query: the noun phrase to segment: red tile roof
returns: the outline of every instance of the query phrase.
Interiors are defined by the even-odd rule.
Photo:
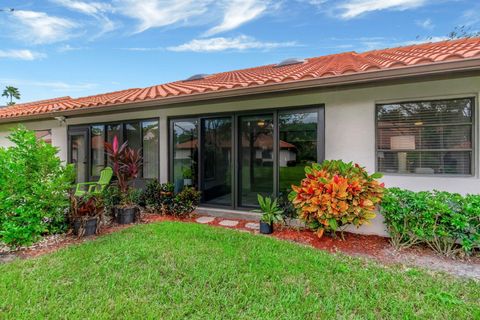
[[[314,79],[329,78],[350,74],[358,74],[370,71],[378,71],[425,65],[430,65],[441,62],[470,59],[479,59],[480,66],[480,38],[470,38],[407,46],[403,47],[372,51],[361,53],[349,52],[318,57],[308,59],[303,63],[278,67],[274,64],[246,69],[220,73],[207,76],[203,79],[188,81],[179,81],[143,88],[137,88],[79,98],[64,97],[53,99],[20,104],[0,109],[0,118],[13,118],[54,112],[147,101],[160,100],[167,97],[182,96],[234,89]]]

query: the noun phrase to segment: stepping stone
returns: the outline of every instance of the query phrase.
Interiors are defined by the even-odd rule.
[[[259,230],[260,226],[259,223],[251,222],[245,224],[245,228],[255,230]]]
[[[219,225],[230,227],[235,227],[240,222],[233,220],[223,220],[219,222]]]
[[[216,219],[214,217],[202,216],[204,217],[200,217],[196,219],[196,222],[203,224],[207,224],[212,222]]]

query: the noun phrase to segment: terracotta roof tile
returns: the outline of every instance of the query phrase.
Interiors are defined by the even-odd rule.
[[[343,75],[405,67],[409,67],[463,59],[480,58],[480,38],[464,39],[421,44],[389,49],[368,51],[363,53],[349,52],[318,57],[308,59],[303,63],[278,67],[274,65],[269,65],[209,75],[202,79],[187,81],[179,81],[143,88],[136,88],[74,99],[70,97],[65,97],[20,104],[0,109],[0,118],[13,118],[25,116],[86,108],[94,108],[105,106],[145,101],[158,100],[168,97],[179,96],[250,87],[286,82],[334,77]]]

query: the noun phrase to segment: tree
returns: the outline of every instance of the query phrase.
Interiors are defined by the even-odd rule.
[[[12,86],[6,86],[6,87],[3,92],[2,96],[5,97],[10,100],[7,104],[8,105],[14,105],[15,103],[13,100],[14,98],[18,100],[21,96],[19,91],[18,88],[16,88]]]

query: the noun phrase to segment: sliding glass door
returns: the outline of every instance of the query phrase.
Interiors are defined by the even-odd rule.
[[[310,163],[323,160],[324,140],[324,120],[323,107],[315,106],[302,108],[271,109],[264,111],[221,114],[170,119],[170,179],[175,185],[177,192],[187,185],[196,186],[202,193],[202,203],[211,206],[220,206],[234,208],[250,208],[258,206],[257,195],[274,196],[287,195],[292,184],[298,184],[304,176],[304,167]]]
[[[203,197],[203,202],[208,204],[232,206],[232,193],[233,155],[232,126],[232,117],[221,117],[219,118],[211,118],[203,119],[201,123],[202,129],[202,146],[201,150],[202,156],[201,170]]]
[[[273,114],[245,116],[239,117],[239,142],[238,146],[239,160],[239,206],[244,207],[253,206],[257,206],[257,194],[270,195],[274,194],[274,137]]]

